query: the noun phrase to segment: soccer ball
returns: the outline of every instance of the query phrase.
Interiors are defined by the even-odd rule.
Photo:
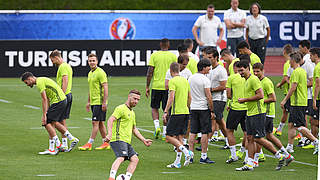
[[[116,180],[125,180],[125,174],[121,174],[117,176]]]

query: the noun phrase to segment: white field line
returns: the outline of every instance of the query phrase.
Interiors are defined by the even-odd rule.
[[[38,107],[30,105],[24,105],[24,107],[25,107],[38,110],[41,108],[39,107]]]
[[[34,130],[46,129],[43,127],[32,127],[29,129]],[[70,129],[77,129],[81,127],[74,127],[70,126],[70,127],[67,128]]]
[[[7,103],[13,103],[11,101],[3,100],[5,99],[0,99],[0,102]]]
[[[310,166],[317,167],[319,166],[316,164],[307,163],[295,160],[294,159],[293,163],[296,163]],[[140,128],[138,128],[139,130],[144,132],[155,133],[152,131]],[[209,143],[208,145],[218,147],[224,147],[221,145],[213,144]],[[275,157],[271,155],[265,154],[265,156],[272,158],[276,159],[275,158]]]
[[[39,174],[35,176],[44,177],[52,177],[57,175],[54,174]]]

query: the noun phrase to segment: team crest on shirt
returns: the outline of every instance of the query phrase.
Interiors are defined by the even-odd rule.
[[[136,33],[136,29],[134,23],[128,18],[120,17],[116,19],[110,24],[109,31],[109,32],[111,39],[124,40],[130,40],[134,39]]]

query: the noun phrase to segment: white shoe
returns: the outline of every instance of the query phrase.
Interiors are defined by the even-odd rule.
[[[70,144],[70,147],[68,151],[68,152],[72,151],[73,148],[79,143],[79,139],[76,138],[72,139],[72,140]]]
[[[51,151],[47,149],[48,150],[46,150],[42,152],[37,153],[40,155],[57,155],[59,152],[60,151],[56,149],[53,151]]]
[[[295,152],[294,151],[292,147],[288,147],[288,145],[286,148],[287,152],[291,153]]]
[[[181,164],[180,163],[178,164],[173,163],[168,165],[167,164],[167,168],[181,168]]]
[[[193,159],[193,155],[194,155],[192,151],[189,150],[189,155],[184,157],[186,158],[185,159],[184,166],[188,166],[191,162],[192,164]]]

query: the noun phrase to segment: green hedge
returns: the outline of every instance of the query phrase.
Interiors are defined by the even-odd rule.
[[[206,9],[207,4],[214,4],[217,10],[222,10],[230,8],[230,0],[217,0],[213,1],[203,0],[0,0],[0,9],[3,10],[61,10],[132,10],[199,10]],[[318,0],[258,0],[263,9],[268,10],[320,10],[320,1]],[[256,0],[240,0],[240,9],[248,9],[251,3],[256,2]]]

